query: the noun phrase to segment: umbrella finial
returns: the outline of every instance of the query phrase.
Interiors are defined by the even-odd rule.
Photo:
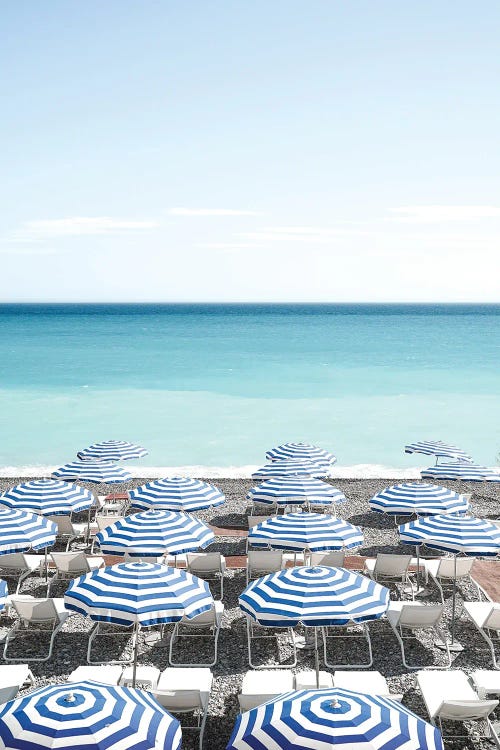
[[[74,703],[76,700],[76,698],[73,692],[70,692],[64,696],[64,701],[67,703]]]
[[[331,701],[330,706],[332,708],[337,708],[341,705],[340,704],[338,700],[335,696]]]

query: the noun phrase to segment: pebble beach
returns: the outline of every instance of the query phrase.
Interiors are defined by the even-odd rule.
[[[229,569],[226,574],[224,596],[225,612],[220,636],[218,662],[213,668],[214,682],[205,734],[204,747],[210,750],[223,750],[228,742],[238,710],[238,696],[244,673],[248,670],[245,620],[238,606],[238,597],[245,586],[245,572],[241,569]],[[379,552],[408,552],[412,549],[399,544],[397,530],[393,518],[371,512],[367,503],[374,493],[400,480],[376,479],[337,479],[331,482],[346,495],[347,502],[337,506],[337,515],[363,528],[364,544],[356,553],[365,556],[374,556]],[[404,704],[426,719],[425,707],[415,685],[415,673],[404,668],[397,642],[387,622],[381,620],[370,625],[374,659],[373,669],[379,670],[387,679],[392,693],[402,694]],[[71,616],[56,640],[53,657],[47,662],[30,664],[38,687],[52,683],[64,682],[75,668],[86,663],[87,636],[92,624],[80,615]],[[255,483],[247,479],[211,479],[226,495],[225,505],[195,514],[201,519],[221,529],[245,529],[250,504],[244,500],[246,493]],[[457,639],[465,645],[464,651],[453,656],[453,667],[469,672],[479,668],[491,668],[491,659],[474,627],[462,614],[460,598],[477,599],[477,594],[472,586],[459,584],[459,617],[456,631]],[[500,514],[500,485],[461,483],[459,491],[472,494],[472,514],[486,518],[498,518]],[[143,630],[139,663],[164,669],[168,666],[169,626],[162,638],[154,640]],[[408,650],[409,658],[438,666],[444,663],[444,654],[433,646],[433,633],[418,634],[419,642]],[[226,535],[218,535],[208,550],[219,551],[227,557],[245,555],[245,538],[231,535],[231,531]],[[104,659],[116,658],[123,647],[123,641],[109,636],[98,645]],[[45,596],[45,586],[42,578],[31,576],[23,585],[22,592]],[[491,747],[490,743],[471,733],[469,738],[453,740],[452,747]],[[258,648],[257,654],[261,663],[272,665],[277,656],[276,645]],[[357,656],[350,641],[346,646],[343,642],[336,646],[335,656],[342,662]],[[295,671],[314,668],[313,653],[301,649]],[[198,746],[195,734],[184,732],[183,746],[189,749]],[[289,657],[290,651],[284,639],[279,646],[279,659],[284,664]],[[447,592],[445,611],[445,627],[449,625],[451,601]],[[17,479],[0,479],[0,487],[2,491],[15,484]],[[439,601],[438,590],[431,586],[426,601]],[[2,636],[12,621],[4,613],[2,620]],[[52,596],[64,596],[64,583],[58,589],[54,588]],[[142,484],[145,479],[129,482],[126,489]],[[219,596],[218,584],[211,584],[215,598]],[[115,490],[110,486],[99,489],[99,494]],[[23,648],[30,649],[30,644],[23,639]],[[209,655],[201,648],[200,657]],[[365,657],[360,651],[360,661]]]

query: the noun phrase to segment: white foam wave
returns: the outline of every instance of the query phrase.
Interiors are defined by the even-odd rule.
[[[154,467],[150,466],[130,466],[124,463],[124,467],[136,478],[160,478],[170,476],[202,477],[214,479],[221,478],[247,479],[260,467],[256,465],[232,466],[208,466],[198,465]],[[420,471],[425,467],[398,468],[375,464],[358,464],[349,466],[333,467],[330,474],[332,478],[387,479],[420,479]],[[58,466],[26,465],[24,466],[8,466],[0,467],[0,478],[44,477],[49,476]]]

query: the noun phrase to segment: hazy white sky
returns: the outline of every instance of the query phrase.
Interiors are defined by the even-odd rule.
[[[498,262],[500,246],[500,101],[497,93],[500,79],[500,5],[495,2],[368,0],[278,0],[232,1],[118,0],[75,2],[25,0],[4,6],[0,33],[2,161],[0,247],[2,300],[219,301],[500,301]]]

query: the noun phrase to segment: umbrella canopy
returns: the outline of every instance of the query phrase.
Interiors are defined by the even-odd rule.
[[[55,524],[42,516],[21,510],[2,507],[0,511],[0,555],[47,548],[55,543],[57,528]]]
[[[120,564],[94,570],[70,581],[64,599],[66,609],[75,611],[96,621],[113,623],[122,626],[138,625],[148,627],[163,623],[179,621],[184,616],[190,619],[210,609],[213,603],[208,583],[182,570],[152,563],[135,562]]]
[[[43,515],[67,515],[89,509],[95,503],[95,498],[88,489],[64,481],[44,478],[30,481],[19,484],[6,491],[0,499],[1,504],[11,508],[19,508]]]
[[[435,549],[471,556],[496,556],[500,551],[500,528],[489,521],[469,516],[441,515],[434,515],[399,526],[400,537],[403,543],[418,545],[422,544]]]
[[[143,557],[157,557],[168,551],[171,554],[180,554],[196,550],[205,547],[214,540],[214,535],[210,528],[203,522],[185,513],[177,513],[170,511],[150,510],[128,516],[105,528],[96,535],[96,540],[102,552],[110,554]]]
[[[421,471],[421,475],[423,479],[451,480],[500,482],[500,473],[489,468],[472,463],[453,462],[451,463],[440,464]]]
[[[108,440],[95,443],[76,454],[79,460],[101,460],[114,462],[116,461],[142,458],[148,454],[147,450],[141,446],[126,441],[116,440]]]
[[[71,684],[59,684],[41,688],[24,697],[13,700],[0,706],[0,745],[3,750],[81,750],[177,750],[181,750],[181,725],[146,691],[89,682]]]
[[[266,460],[271,462],[285,459],[290,459],[311,461],[329,465],[333,465],[337,462],[335,455],[322,448],[306,443],[297,442],[299,443],[290,442],[278,446],[266,452]]]
[[[330,515],[325,514],[297,512],[272,517],[258,524],[251,529],[248,536],[248,542],[253,546],[270,546],[277,549],[318,551],[346,549],[356,547],[363,543],[363,535],[360,528],[343,520],[334,518]]]
[[[359,623],[380,618],[387,610],[389,599],[389,590],[367,577],[345,569],[322,566],[310,567],[301,566],[282,570],[265,576],[250,583],[239,597],[240,609],[260,625],[279,627],[286,626],[290,627],[301,623],[306,626],[344,625],[350,622]]]
[[[276,503],[285,505],[294,504],[329,504],[346,502],[346,497],[342,492],[326,482],[307,476],[283,476],[269,479],[258,486],[251,489],[245,498],[255,502],[272,504]]]
[[[327,477],[329,473],[329,469],[328,465],[305,460],[289,459],[284,459],[279,461],[274,461],[260,468],[252,474],[252,479],[266,479],[287,476],[304,475],[320,479]]]
[[[150,509],[178,511],[195,511],[221,505],[225,499],[223,494],[216,486],[195,479],[180,477],[173,477],[152,481],[130,491],[129,495],[132,507],[146,510]]]
[[[84,482],[114,484],[123,483],[132,479],[132,475],[124,469],[112,463],[96,461],[73,461],[55,470],[52,474],[52,478],[68,481],[78,480]]]
[[[399,750],[443,750],[443,743],[439,730],[422,719],[401,704],[390,699],[336,688],[319,690],[306,690],[287,693],[239,715],[226,750],[260,750],[267,748],[274,750],[302,750],[309,748],[316,750]]]
[[[438,458],[440,457],[460,460],[463,461],[472,461],[472,459],[467,453],[457,446],[440,441],[428,440],[430,441],[419,441],[406,445],[404,449],[406,453],[410,454],[417,453],[425,455],[433,455]]]
[[[372,497],[369,502],[371,509],[377,512],[393,515],[403,515],[408,514],[427,515],[445,513],[466,512],[469,504],[465,497],[449,489],[431,484],[414,482],[394,485],[386,488]]]

